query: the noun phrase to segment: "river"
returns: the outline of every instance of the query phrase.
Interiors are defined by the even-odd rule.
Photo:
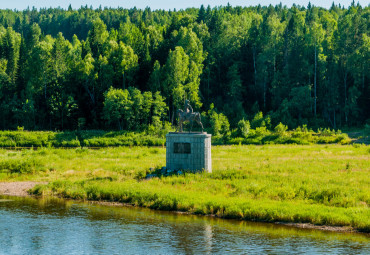
[[[115,206],[106,206],[52,198],[47,199],[21,198],[0,196],[0,254],[130,254],[300,254],[304,253],[317,254],[370,254],[370,236],[366,234],[344,233],[297,228],[275,224],[238,221],[191,215],[184,215],[167,212],[160,212],[142,208]]]

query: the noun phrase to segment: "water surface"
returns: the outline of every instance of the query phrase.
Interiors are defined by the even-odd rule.
[[[325,254],[329,253],[340,254],[370,254],[370,236],[365,234],[342,233],[314,230],[301,229],[273,224],[246,222],[190,215],[183,215],[166,212],[160,212],[142,208],[105,206],[58,199],[43,199],[4,197],[0,197],[0,254],[226,254],[287,254],[318,253]]]

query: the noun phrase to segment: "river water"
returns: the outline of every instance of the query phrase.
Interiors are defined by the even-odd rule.
[[[225,220],[216,218],[160,212],[142,208],[105,206],[58,199],[41,199],[8,197],[0,196],[0,254],[133,254],[304,254],[370,254],[370,236],[365,234],[341,233],[315,230],[299,229],[282,225]]]

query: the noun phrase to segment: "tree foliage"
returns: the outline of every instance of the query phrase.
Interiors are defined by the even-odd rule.
[[[291,128],[304,125],[311,127],[327,126],[332,128],[363,125],[370,119],[370,76],[369,67],[370,49],[369,20],[370,10],[369,6],[352,5],[346,8],[333,4],[329,10],[311,5],[306,8],[298,5],[288,8],[280,4],[275,6],[237,7],[228,6],[191,8],[177,11],[102,8],[94,10],[86,6],[76,10],[72,8],[27,9],[22,11],[0,10],[0,129],[13,129],[21,125],[30,130],[50,129],[56,130],[83,128],[100,129],[108,128],[129,129],[142,129],[148,125],[162,127],[165,120],[175,122],[175,110],[182,107],[185,99],[189,100],[196,111],[202,112],[208,126],[214,133],[227,137],[234,128],[244,137],[249,131],[249,119],[251,128],[276,127],[283,123]]]

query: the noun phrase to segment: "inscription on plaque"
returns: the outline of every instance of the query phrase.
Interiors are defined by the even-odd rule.
[[[191,152],[191,147],[190,143],[174,143],[174,153],[181,154],[190,154]]]

